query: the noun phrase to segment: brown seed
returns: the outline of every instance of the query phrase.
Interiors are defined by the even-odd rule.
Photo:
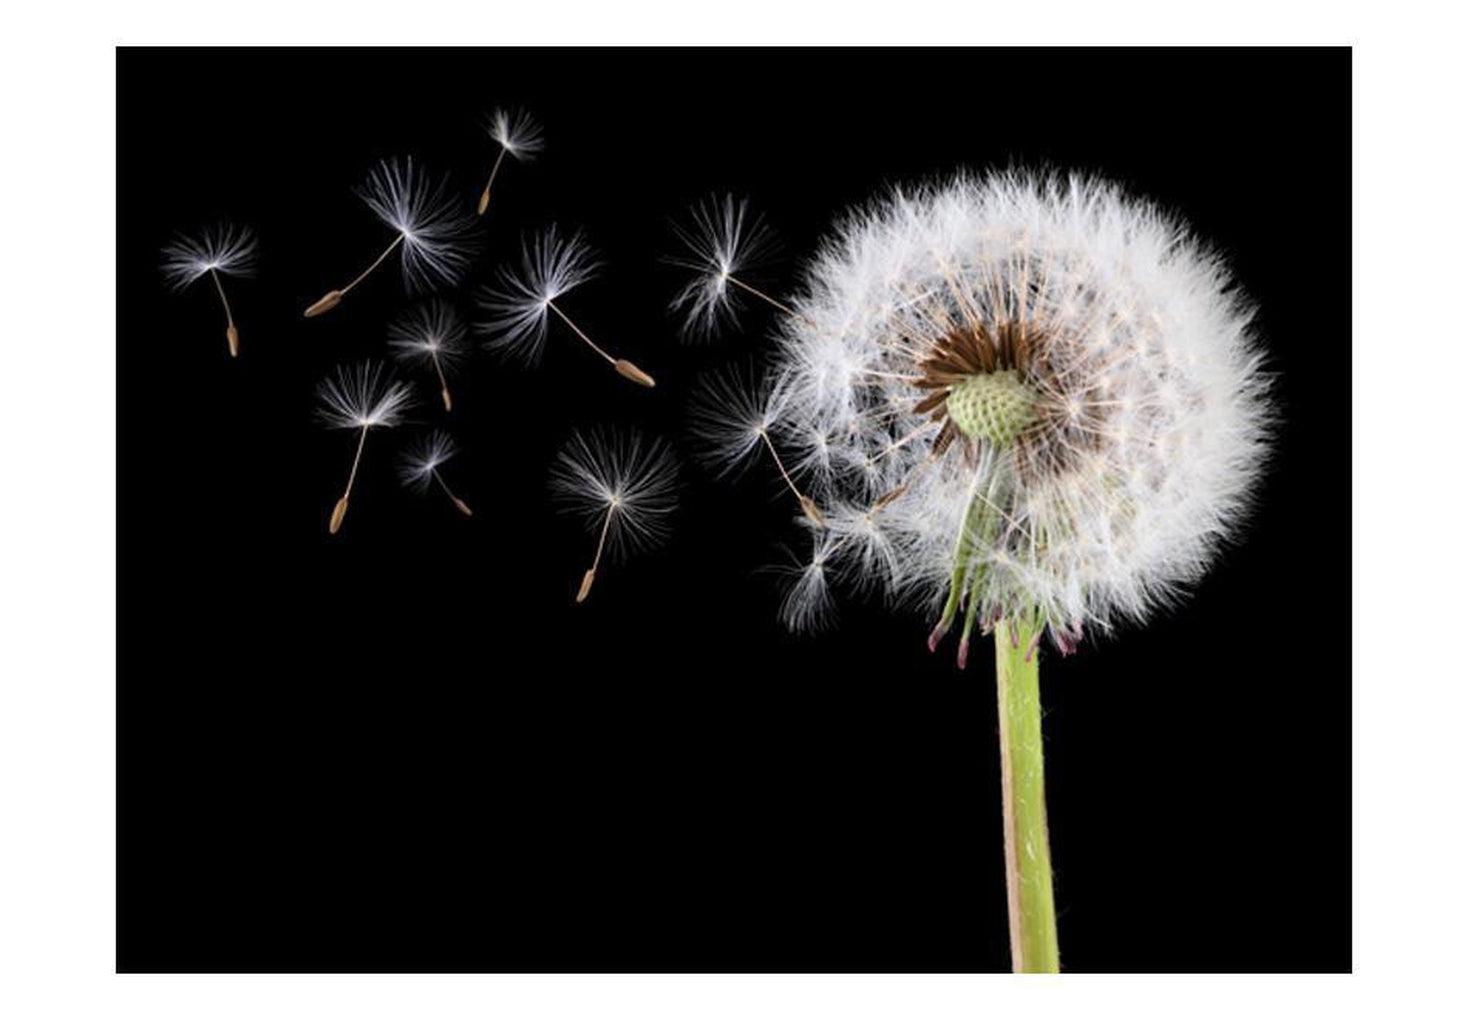
[[[452,411],[452,402],[450,393],[447,387],[444,387],[441,392],[443,403],[446,411]]]
[[[468,505],[462,500],[456,496],[451,497],[454,504],[463,515],[467,517],[472,516],[472,511]]]
[[[329,524],[329,533],[335,535],[339,530],[348,507],[348,498],[344,495],[337,502],[332,513]]]
[[[343,295],[340,290],[331,290],[305,310],[304,316],[308,318],[317,316],[336,307],[342,299]]]
[[[486,210],[490,197],[490,187],[487,185],[478,201],[477,211],[478,215],[483,215]]]
[[[654,378],[629,361],[622,359],[617,359],[614,364],[616,371],[624,377],[639,384],[650,388],[656,385]]]
[[[230,324],[227,329],[226,333],[229,350],[231,357],[238,357],[238,331],[234,325]]]
[[[589,594],[595,579],[596,573],[595,569],[588,569],[583,576],[575,601],[579,603],[583,602]]]
[[[817,525],[821,527],[825,527],[825,518],[813,500],[809,496],[801,495],[799,498],[799,503],[806,516]]]

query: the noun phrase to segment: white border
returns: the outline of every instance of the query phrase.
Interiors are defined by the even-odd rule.
[[[0,523],[0,1012],[7,1017],[595,1017],[875,1017],[1040,1016],[1439,1015],[1461,996],[1456,979],[1465,888],[1462,819],[1464,668],[1452,653],[1461,627],[1465,458],[1462,428],[1468,345],[1451,301],[1467,288],[1462,33],[1425,13],[1447,5],[1079,3],[961,5],[908,0],[802,7],[787,0],[758,0],[694,10],[690,4],[335,3],[190,3],[13,5],[4,16],[0,101],[4,103],[4,314],[0,321],[0,425],[6,468]],[[114,42],[131,44],[888,43],[1356,43],[1354,507],[1354,596],[1356,977],[1065,977],[1058,980],[947,976],[113,976],[114,320]],[[1346,357],[1342,336],[1299,336],[1325,359]],[[1310,259],[1310,244],[1281,225],[1281,241]],[[1300,635],[1301,641],[1346,641],[1347,620],[1333,633]],[[1281,846],[1281,867],[1309,869]],[[1308,599],[1311,579],[1289,578]]]

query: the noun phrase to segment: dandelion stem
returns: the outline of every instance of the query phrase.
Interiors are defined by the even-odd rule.
[[[546,301],[547,306],[581,339],[595,352],[611,364],[614,369],[625,378],[644,386],[650,387],[655,386],[655,379],[627,359],[615,358],[598,345],[558,308],[553,301]]]
[[[493,183],[505,155],[506,150],[502,146],[495,160],[487,182],[478,202],[477,213],[482,216],[487,208]]]
[[[369,429],[369,426],[363,426],[360,435],[343,495],[338,501],[333,511],[329,525],[329,533],[334,534],[339,530],[348,507],[349,499]]]
[[[466,517],[472,516],[472,511],[467,504],[452,491],[435,468],[432,472],[433,477],[442,488],[448,497],[458,510]]]
[[[770,453],[784,481],[796,498],[802,510],[811,521],[821,527],[825,524],[824,516],[811,498],[803,493],[793,480],[777,450],[770,439],[765,429],[760,429],[759,434]]]
[[[381,254],[360,274],[344,287],[340,289],[339,294],[343,296],[351,290],[363,280],[384,261],[393,250],[402,242],[405,235],[400,232]]]
[[[1005,855],[1013,972],[1020,973],[1054,973],[1059,972],[1058,943],[1045,803],[1039,665],[1039,652],[1032,647],[1043,626],[1037,615],[1029,612],[1000,621],[994,632],[996,663]]]
[[[317,316],[336,307],[348,292],[356,286],[381,264],[394,249],[403,241],[405,234],[400,231],[395,238],[373,262],[360,274],[343,288],[329,291],[305,310],[304,316],[308,318]]]
[[[594,351],[609,363],[615,365],[616,359],[597,344],[560,310],[553,301],[546,303],[548,307],[557,314],[566,325]]]
[[[441,384],[441,395],[446,411],[452,411],[452,401],[447,381],[437,351],[432,349],[430,353],[433,364]]]
[[[808,324],[815,325],[810,319],[762,291],[746,283],[732,275],[727,275],[726,279],[740,288],[764,301],[779,310],[792,317],[800,319]]]
[[[219,276],[216,270],[211,267],[209,271],[222,302],[227,321],[227,329],[226,333],[229,350],[232,357],[238,357],[238,332],[234,323],[230,306]]]
[[[583,602],[588,596],[594,582],[599,563],[603,553],[613,516],[617,509],[617,503],[609,505],[605,514],[592,564],[583,577],[576,599],[577,603]]]

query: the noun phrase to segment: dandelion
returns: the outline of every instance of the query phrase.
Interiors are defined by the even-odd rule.
[[[401,459],[399,467],[399,477],[404,486],[424,494],[436,483],[459,511],[466,517],[473,516],[470,507],[448,487],[440,471],[440,467],[457,453],[457,446],[449,435],[442,431],[437,430],[417,438]]]
[[[539,360],[549,329],[549,313],[553,313],[584,343],[625,378],[647,387],[655,386],[655,379],[627,359],[614,357],[595,342],[561,310],[556,300],[592,278],[601,264],[579,232],[563,238],[554,226],[528,237],[524,244],[520,269],[501,268],[497,286],[480,290],[479,302],[489,319],[479,329],[492,335],[489,347],[533,365]]]
[[[446,374],[464,354],[467,329],[458,313],[447,301],[435,299],[410,308],[388,328],[388,343],[395,357],[402,362],[431,364],[441,387],[441,396],[445,411],[452,411],[452,400]]]
[[[238,333],[220,275],[242,277],[254,276],[257,257],[257,245],[254,233],[247,227],[224,224],[206,230],[196,238],[180,236],[162,250],[162,269],[166,282],[176,290],[184,289],[206,274],[212,279],[222,304],[226,318],[226,340],[231,357],[238,357]]]
[[[674,232],[683,249],[668,262],[695,274],[674,297],[669,308],[683,316],[682,331],[685,338],[694,340],[709,339],[734,322],[741,305],[740,294],[756,297],[789,316],[797,313],[742,278],[768,261],[776,248],[774,236],[758,215],[750,213],[747,201],[728,195],[703,201],[691,210],[689,224],[674,223]]]
[[[744,468],[763,451],[768,453],[785,485],[794,496],[806,517],[817,526],[824,525],[824,517],[816,502],[801,489],[794,479],[771,436],[790,397],[788,388],[767,377],[756,377],[745,369],[737,367],[713,373],[699,380],[690,403],[689,427],[706,463],[720,476],[729,476]]]
[[[1016,970],[1059,969],[1044,801],[1038,669],[1042,636],[1064,655],[1074,651],[1087,631],[1107,632],[1123,621],[1139,622],[1201,578],[1221,544],[1237,531],[1265,457],[1273,412],[1248,305],[1238,294],[1221,259],[1193,238],[1184,223],[1104,182],[1012,172],[894,195],[849,218],[813,262],[805,292],[783,324],[777,370],[783,391],[773,421],[759,419],[760,436],[775,431],[792,444],[833,524],[830,543],[816,546],[819,573],[924,601],[937,613],[928,646],[935,650],[963,613],[956,657],[965,666],[975,625],[995,638],[1012,957]],[[825,586],[803,581],[783,614],[795,624],[807,624],[826,603]],[[746,409],[727,401],[719,414],[747,429]]]
[[[328,529],[331,534],[337,533],[344,518],[368,433],[373,428],[389,428],[400,424],[404,410],[412,403],[408,385],[390,379],[385,368],[380,362],[366,361],[349,367],[340,367],[318,387],[318,417],[328,428],[359,429],[360,433],[346,486],[331,515]]]
[[[582,579],[575,599],[579,604],[589,595],[604,553],[626,555],[653,546],[666,537],[676,504],[676,461],[669,445],[661,439],[648,439],[635,432],[575,432],[552,466],[551,493],[565,510],[583,518],[598,535],[594,556]]]
[[[403,275],[409,290],[426,290],[438,285],[452,285],[463,277],[473,254],[470,219],[459,210],[445,179],[433,180],[409,157],[399,160],[383,160],[374,167],[357,193],[371,211],[396,233],[393,239],[364,271],[339,290],[331,290],[305,310],[305,317],[313,317],[335,308],[347,294],[387,259],[395,250],[399,250]]]
[[[541,127],[530,114],[522,110],[498,109],[486,121],[486,131],[500,147],[495,159],[486,184],[478,202],[477,213],[482,216],[486,211],[490,198],[491,190],[504,157],[508,155],[522,162],[531,161],[545,146]]]

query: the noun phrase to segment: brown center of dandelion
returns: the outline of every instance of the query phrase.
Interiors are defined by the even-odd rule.
[[[922,375],[916,386],[930,392],[913,408],[917,414],[926,414],[943,423],[934,445],[934,456],[940,454],[956,439],[962,438],[969,453],[981,439],[999,447],[1010,444],[1035,418],[1037,394],[1025,381],[1034,339],[1033,328],[1027,329],[1016,323],[1005,323],[992,330],[982,325],[949,333],[933,345],[931,352],[918,364]]]

